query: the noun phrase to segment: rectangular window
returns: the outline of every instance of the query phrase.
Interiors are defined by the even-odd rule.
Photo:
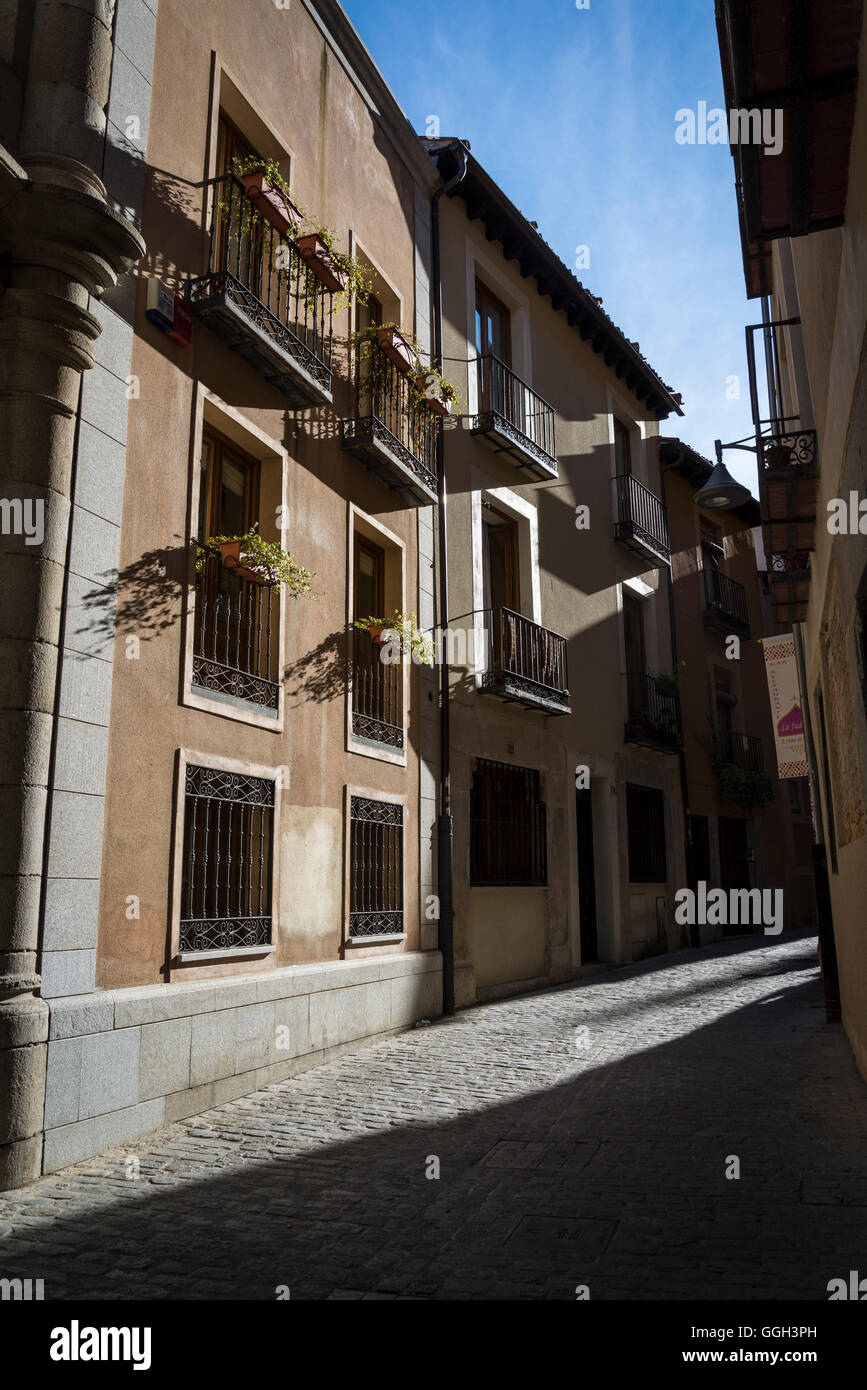
[[[626,670],[630,675],[643,676],[647,668],[644,629],[644,611],[642,602],[629,593],[623,592],[623,615]]]
[[[403,749],[404,741],[402,688],[403,684],[403,665],[398,661],[383,661],[384,652],[378,639],[374,640],[367,630],[355,629],[353,633],[352,734],[368,742],[398,750]],[[387,618],[384,599],[386,559],[385,550],[356,531],[354,538],[354,579],[353,618]]]
[[[180,935],[180,951],[208,951],[270,945],[272,932],[273,819],[276,787],[273,780],[191,764],[186,767],[184,783],[184,829]]]
[[[494,355],[506,366],[510,366],[510,314],[508,309],[482,282],[476,281],[476,348],[479,356]]]
[[[631,450],[630,431],[620,420],[614,417],[614,439],[616,475],[622,476],[631,474]]]
[[[198,539],[203,543],[212,535],[232,536],[244,534],[254,522],[258,508],[259,461],[248,456],[213,431],[204,430],[200,465],[199,524]]]
[[[664,824],[664,793],[660,790],[629,783],[627,787],[627,822],[629,881],[635,883],[664,883],[667,879],[665,829]]]
[[[403,934],[403,807],[398,803],[376,801],[366,797],[353,795],[350,799],[350,912],[349,933],[351,938],[368,938]]]
[[[483,504],[486,514],[483,518],[483,579],[486,609],[498,610],[504,607],[520,613],[519,554],[519,521],[504,515],[483,499]]]
[[[470,881],[472,886],[547,886],[546,807],[541,798],[541,779],[538,771],[478,758],[473,775],[470,806],[471,832],[470,861]]]
[[[219,546],[206,543],[215,536],[237,537],[247,532],[257,516],[260,464],[212,431],[204,431],[202,443],[198,523],[195,551],[195,616],[193,646],[193,686],[274,713],[279,710],[279,591],[239,563],[233,568],[223,562]]]

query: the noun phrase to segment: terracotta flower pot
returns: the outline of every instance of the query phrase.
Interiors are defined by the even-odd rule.
[[[295,232],[301,220],[300,212],[283,190],[269,180],[263,168],[242,176],[247,196],[254,204],[262,216],[281,233]]]
[[[348,273],[338,266],[321,237],[316,232],[299,237],[297,244],[300,254],[312,272],[326,288],[333,292],[345,290],[348,280]]]
[[[450,415],[453,408],[454,402],[451,396],[443,394],[441,390],[432,395],[428,393],[427,377],[421,375],[416,377],[416,388],[420,394],[424,396],[426,407],[434,413],[445,416]]]
[[[775,444],[764,449],[763,454],[765,466],[769,469],[776,470],[788,467],[791,460],[791,450],[787,445]]]
[[[221,542],[221,556],[224,567],[231,570],[241,578],[259,585],[267,585],[270,581],[270,577],[266,570],[258,568],[251,568],[244,562],[249,558],[246,554],[242,555],[240,547],[242,543],[235,538]]]
[[[403,372],[408,373],[414,369],[416,362],[415,353],[411,345],[398,329],[383,327],[378,329],[377,335],[379,344],[388,359]]]

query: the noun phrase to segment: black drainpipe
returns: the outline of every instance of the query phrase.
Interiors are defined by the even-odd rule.
[[[691,886],[693,875],[693,858],[691,824],[689,805],[689,788],[686,765],[685,749],[683,745],[683,723],[681,710],[681,745],[678,750],[680,779],[684,820],[684,843],[687,886]],[[672,668],[675,673],[679,671],[672,569],[670,563],[667,567],[667,590]],[[680,444],[676,459],[659,465],[661,498],[667,517],[667,509],[665,484],[667,472],[679,466],[684,456],[685,449]],[[688,943],[690,947],[699,947],[700,941],[698,925],[688,926]]]
[[[455,1006],[453,874],[452,863],[453,822],[451,807],[450,768],[450,668],[446,659],[447,646],[443,637],[440,644],[440,807],[437,825],[437,888],[439,900],[439,944],[442,956],[443,978],[443,1014],[452,1016]],[[466,170],[468,149],[457,139],[440,152],[453,151],[458,157],[458,170],[448,181],[442,181],[433,193],[431,204],[432,270],[431,299],[433,326],[433,360],[442,370],[443,338],[439,205],[441,197],[463,180]],[[437,430],[436,459],[438,495],[439,628],[443,634],[449,623],[449,609],[444,428]]]

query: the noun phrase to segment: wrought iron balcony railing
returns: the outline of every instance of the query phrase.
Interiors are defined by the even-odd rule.
[[[478,410],[472,425],[472,432],[484,437],[486,442],[498,452],[505,453],[535,478],[558,477],[553,408],[494,354],[487,354],[476,360]]]
[[[356,630],[353,634],[354,649],[352,699],[352,729],[355,737],[396,750],[402,750],[404,746],[402,703],[403,668],[401,663],[382,662],[382,650],[366,631]]]
[[[566,639],[507,608],[484,610],[486,641],[486,666],[482,679],[482,690],[550,714],[570,714],[569,692],[567,684],[567,660]]]
[[[662,500],[630,474],[616,476],[616,505],[615,538],[644,556],[660,563],[668,564],[670,560],[670,544],[665,506]]]
[[[231,700],[276,714],[279,708],[278,645],[280,602],[278,590],[246,579],[223,564],[220,551],[197,540],[194,544],[195,558],[195,605],[192,684],[210,694],[216,693]]]
[[[679,696],[676,689],[664,679],[641,672],[626,672],[623,678],[625,690],[626,716],[624,737],[625,741],[670,751],[678,749],[681,743],[681,716]]]
[[[794,555],[814,549],[818,482],[817,434],[815,430],[778,430],[760,435],[761,449],[759,457],[759,494],[766,553],[776,555]]]
[[[705,595],[705,623],[745,637],[749,631],[749,614],[745,587],[721,572],[712,568],[705,568],[703,572]]]
[[[255,367],[295,408],[331,402],[333,294],[320,283],[300,254],[295,241],[256,214],[240,179],[226,174],[205,184],[211,201],[208,272],[191,280],[188,291],[194,315],[202,318],[236,352]]]
[[[369,344],[369,355],[358,354],[356,369],[356,417],[340,421],[342,446],[355,455],[390,487],[396,490],[409,505],[428,505],[437,498],[435,449],[438,430],[442,428],[441,418],[429,409],[412,389],[412,379],[388,359],[376,342]]]
[[[718,739],[721,758],[746,772],[762,773],[764,769],[763,749],[761,740],[757,737],[738,732],[722,730]]]

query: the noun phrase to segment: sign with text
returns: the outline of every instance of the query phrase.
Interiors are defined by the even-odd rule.
[[[775,637],[760,639],[764,655],[775,740],[779,777],[784,780],[807,776],[807,768],[804,723],[793,634],[786,634]]]

